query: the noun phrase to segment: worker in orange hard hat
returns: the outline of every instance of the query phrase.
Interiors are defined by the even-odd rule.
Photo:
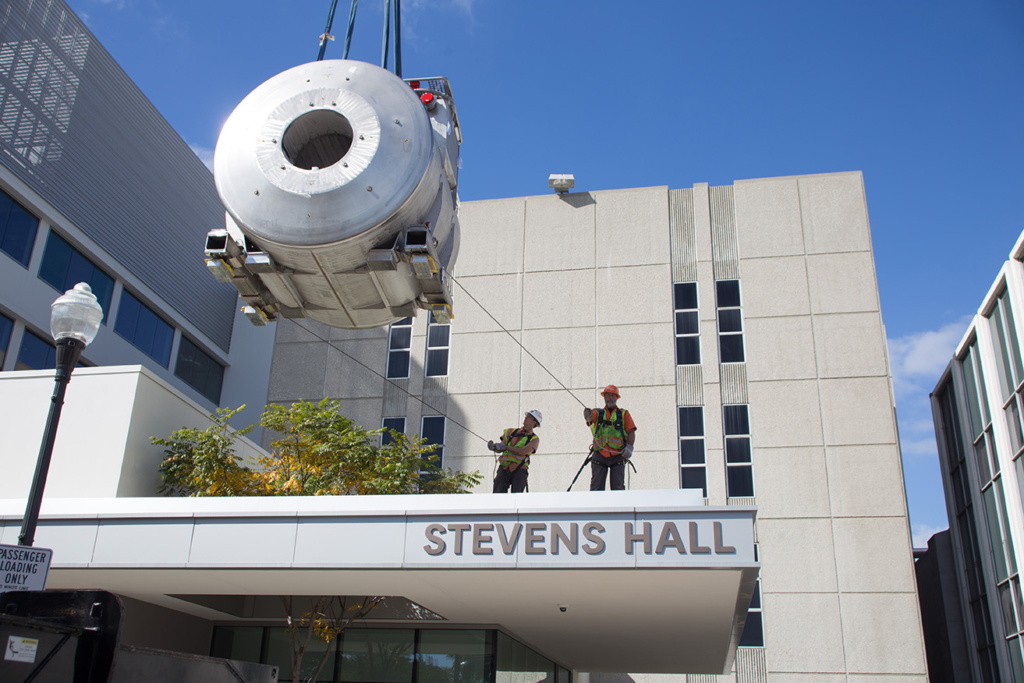
[[[602,392],[606,407],[596,409],[584,408],[584,417],[592,432],[593,440],[591,446],[591,470],[592,474],[590,490],[595,491],[604,489],[610,471],[611,490],[623,490],[625,486],[625,469],[626,463],[632,455],[635,438],[636,426],[628,411],[616,406],[621,394],[615,385],[607,385]]]
[[[512,493],[521,493],[526,489],[531,455],[536,453],[539,443],[539,437],[533,432],[542,422],[542,413],[534,408],[525,414],[522,427],[515,429],[505,429],[499,442],[488,441],[488,449],[499,454],[499,467],[494,480],[493,493],[508,493],[510,486]]]

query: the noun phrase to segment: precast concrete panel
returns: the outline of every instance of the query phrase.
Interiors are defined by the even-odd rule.
[[[833,517],[886,516],[903,516],[906,511],[905,493],[903,488],[901,462],[896,444],[872,445],[828,446],[827,455],[829,498]]]
[[[888,377],[862,378],[820,380],[822,426],[826,445],[885,444],[892,444],[896,442],[894,409],[892,405]]]
[[[801,177],[798,179],[805,246],[807,254],[816,254],[861,251],[870,251],[871,245],[862,175],[858,172]]]
[[[526,272],[544,271],[589,270],[595,266],[595,227],[596,201],[590,193],[531,197],[526,200],[525,250],[524,267]]]
[[[751,428],[757,434],[756,445],[763,447],[816,446],[824,445],[817,382],[813,380],[792,380],[788,381],[751,382],[749,386],[750,403],[758,408],[751,416]]]
[[[606,191],[597,195],[596,230],[596,264],[597,268],[606,267],[663,264],[667,266],[670,262],[668,219],[668,187],[654,187],[637,189]]]
[[[741,281],[742,308],[744,321],[755,318],[800,315],[808,315],[810,311],[805,257],[801,256],[749,259],[742,259],[743,277]]]
[[[926,669],[921,641],[920,616],[916,593],[912,591],[905,593],[840,593],[839,598],[843,624],[843,645],[849,671],[868,674],[922,674]]]
[[[879,302],[871,252],[852,252],[848,253],[812,255],[807,257],[807,268],[812,314],[828,313],[875,312],[879,311]]]
[[[463,229],[459,255],[458,276],[470,276],[517,273],[523,270],[525,212],[526,198],[508,199],[461,203],[460,211],[460,223],[470,226],[487,226],[486,230]],[[453,290],[453,296],[457,296],[457,292]]]
[[[829,496],[828,477],[830,473],[826,470],[825,453],[823,447],[801,447],[765,448],[757,445],[760,441],[754,438],[753,469],[759,520],[811,517],[826,518],[831,514]]]
[[[836,593],[838,584],[837,580],[832,525],[828,517],[762,519],[758,520],[758,540],[761,546],[763,586],[774,593]]]
[[[741,256],[745,259],[788,256],[803,256],[804,250],[798,182],[795,177],[738,181],[734,182],[733,191],[737,227],[742,238]],[[744,277],[748,276],[744,263]]]
[[[814,350],[815,341],[812,329],[812,319],[810,315],[767,318],[749,318],[744,321],[746,342],[747,374],[748,382],[794,379],[814,379],[817,375]]]
[[[559,382],[570,389],[591,389],[594,385],[597,335],[593,326],[576,328],[551,328],[539,330],[526,330],[523,334],[523,344],[537,360],[526,356],[523,361],[522,385],[525,392],[545,389],[561,389]]]
[[[614,276],[618,290],[608,298],[595,297],[595,272],[591,270],[565,270],[561,271],[528,273],[523,279],[523,325],[525,329],[584,327],[593,327],[597,319],[597,307],[602,306],[601,317],[617,309],[620,302],[631,301],[633,280],[644,278],[644,273],[627,273],[616,270]],[[664,297],[653,296],[657,302],[663,304]],[[599,271],[598,282],[603,282]],[[607,302],[615,302],[611,307]],[[656,293],[648,290],[650,295]]]
[[[460,276],[453,288],[453,298],[459,303],[451,332],[456,335],[477,332],[488,332],[499,331],[503,328],[514,332],[522,327],[524,308],[523,290],[524,279],[521,273],[473,276]]]
[[[778,672],[815,672],[815,681],[821,674],[846,672],[843,636],[843,621],[840,615],[839,596],[835,593],[775,593],[766,579],[762,583],[762,601],[765,618],[765,649],[771,655],[768,664],[770,681],[774,681]]]
[[[814,317],[815,357],[817,361],[819,377],[826,378],[888,376],[886,357],[885,338],[882,331],[880,316],[874,313],[819,315]]]
[[[909,526],[904,516],[894,517],[839,518],[832,521],[835,544],[835,560],[840,593],[914,593],[916,589],[912,555],[908,551]]]

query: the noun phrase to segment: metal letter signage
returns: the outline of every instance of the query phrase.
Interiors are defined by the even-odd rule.
[[[749,513],[713,512],[693,512],[580,514],[538,513],[484,517],[473,515],[424,515],[408,519],[407,538],[423,540],[406,544],[405,566],[484,567],[556,567],[727,566],[754,561],[752,527]]]
[[[8,545],[0,545],[0,593],[10,591],[37,590],[44,590],[47,576],[52,557],[52,550],[30,546]]]

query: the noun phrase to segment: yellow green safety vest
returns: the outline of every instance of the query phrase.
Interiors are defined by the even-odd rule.
[[[502,440],[509,446],[520,448],[524,447],[533,440],[539,438],[534,434],[525,432],[521,432],[517,429],[510,428],[503,432]],[[499,465],[502,467],[507,467],[512,464],[520,465],[523,469],[527,469],[529,465],[529,455],[521,457],[514,455],[505,450],[499,459]],[[518,437],[518,442],[513,441]]]
[[[596,420],[590,425],[593,436],[592,450],[606,457],[611,457],[621,454],[627,443],[627,436],[623,424],[625,410],[616,408],[609,416],[607,408],[597,410],[598,415]]]

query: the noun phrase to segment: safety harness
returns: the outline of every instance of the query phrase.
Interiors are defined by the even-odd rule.
[[[503,436],[503,441],[509,446],[520,448],[524,447],[539,437],[535,434],[523,431],[520,429],[505,429]],[[508,467],[512,464],[518,465],[524,469],[528,469],[530,461],[530,456],[526,455],[522,460],[510,453],[506,449],[499,460],[499,467]],[[519,443],[513,443],[513,439],[521,437]]]

